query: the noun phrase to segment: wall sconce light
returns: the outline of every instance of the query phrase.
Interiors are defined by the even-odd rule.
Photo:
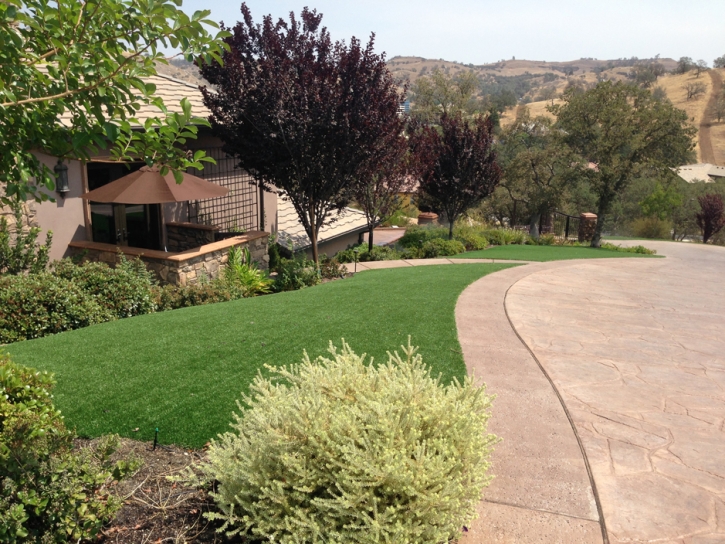
[[[68,170],[68,166],[64,164],[60,158],[54,168],[55,175],[56,179],[56,191],[60,196],[64,198],[69,191]]]

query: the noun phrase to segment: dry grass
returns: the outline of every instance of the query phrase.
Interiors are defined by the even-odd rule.
[[[719,122],[711,115],[710,117],[711,121],[710,134],[712,144],[713,152],[715,156],[715,164],[720,165],[725,165],[725,119]],[[722,79],[725,80],[725,69],[718,69],[717,71]]]

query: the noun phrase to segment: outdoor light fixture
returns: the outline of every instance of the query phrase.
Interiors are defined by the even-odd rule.
[[[65,197],[66,193],[70,192],[69,191],[68,170],[68,166],[63,163],[62,159],[59,158],[57,163],[54,168],[55,175],[56,179],[56,191],[61,197]]]

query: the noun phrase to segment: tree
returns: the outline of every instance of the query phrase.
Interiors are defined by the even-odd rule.
[[[725,68],[725,55],[722,56],[717,58],[713,61],[713,67],[716,68]]]
[[[33,152],[39,150],[62,159],[87,159],[100,149],[109,149],[112,155],[121,159],[138,150],[145,152],[139,158],[179,172],[191,166],[200,167],[203,153],[191,158],[175,144],[195,136],[197,121],[185,114],[166,117],[163,99],[155,94],[155,86],[143,80],[157,73],[156,64],[169,62],[161,49],[168,47],[179,48],[188,60],[198,56],[202,63],[218,57],[223,46],[207,29],[217,25],[207,19],[210,11],[199,11],[189,16],[177,7],[181,2],[170,0],[143,2],[136,0],[3,0],[0,4],[0,182],[4,187],[3,203],[31,198],[41,201],[50,198],[38,188],[54,189],[54,173],[37,159]],[[159,116],[144,128],[132,119],[143,105],[158,106]]]
[[[702,210],[696,216],[696,221],[698,226],[701,230],[703,238],[703,243],[707,243],[710,238],[721,230],[725,224],[725,209],[721,196],[716,194],[707,194],[697,198]]]
[[[567,188],[578,176],[579,169],[578,158],[563,142],[559,132],[553,129],[553,120],[542,116],[531,118],[527,108],[517,116],[514,123],[503,131],[499,139],[499,159],[502,169],[501,187],[505,188],[513,201],[524,204],[529,212],[531,237],[538,238],[538,226],[542,215],[558,207],[563,199]]]
[[[394,214],[401,206],[400,194],[411,190],[414,183],[416,170],[415,159],[408,151],[408,140],[401,131],[396,139],[390,138],[383,142],[384,147],[373,153],[371,157],[372,166],[363,170],[355,185],[353,196],[356,203],[360,206],[366,217],[368,228],[368,245],[369,251],[373,251],[374,241],[374,228]]]
[[[649,91],[623,83],[601,82],[592,89],[580,94],[568,92],[563,95],[564,102],[548,109],[557,116],[556,127],[562,129],[566,143],[586,161],[593,163],[594,167],[586,170],[593,189],[597,196],[597,223],[595,232],[591,243],[592,247],[600,247],[603,227],[614,200],[634,178],[647,174],[653,176],[666,173],[668,169],[685,163],[690,158],[696,129],[689,125],[687,114],[666,101],[655,100]]]
[[[635,83],[643,88],[649,88],[656,83],[657,79],[665,73],[664,66],[655,60],[654,62],[647,62],[634,65],[629,74],[628,77],[634,81]]]
[[[692,58],[688,57],[681,57],[678,61],[677,66],[674,71],[678,74],[684,74],[694,68],[694,62]]]
[[[696,62],[696,63],[694,67],[696,71],[696,77],[699,78],[701,73],[708,70],[709,69],[708,65],[706,61],[702,59],[701,59]]]
[[[349,203],[356,180],[367,177],[376,166],[372,159],[388,146],[394,146],[403,130],[405,121],[397,114],[403,95],[386,66],[384,55],[374,54],[374,34],[365,48],[356,37],[349,42],[332,42],[328,30],[321,26],[322,14],[304,8],[299,19],[291,12],[288,22],[281,19],[275,23],[269,15],[256,25],[246,4],[241,5],[243,20],[235,25],[230,36],[224,40],[230,49],[224,55],[224,64],[217,62],[201,67],[201,73],[215,89],[202,88],[205,103],[212,113],[211,123],[224,142],[224,150],[239,159],[239,166],[249,172],[260,187],[289,198],[311,242],[314,261],[318,262],[318,233],[323,224],[334,221],[333,213],[341,210]]]
[[[682,205],[683,197],[675,184],[669,184],[665,186],[658,181],[653,191],[639,203],[641,209],[644,216],[649,217],[654,217],[662,221],[664,221],[672,218],[674,211]]]
[[[557,90],[555,86],[548,86],[541,89],[537,97],[537,100],[546,101],[551,101],[551,105],[554,105],[554,100],[557,96]]]
[[[701,82],[688,82],[682,87],[686,92],[686,100],[695,99],[699,97],[704,94],[707,88],[705,84]]]
[[[475,97],[479,89],[478,79],[473,71],[462,72],[452,77],[435,68],[429,76],[419,78],[411,89],[412,115],[430,123],[436,122],[441,115],[453,115],[459,112],[469,115],[483,111],[483,103]]]
[[[449,238],[452,239],[454,223],[464,213],[490,195],[499,183],[501,171],[496,161],[496,154],[493,148],[493,123],[489,117],[478,116],[469,124],[460,113],[452,116],[443,115],[440,120],[440,127],[434,127],[413,121],[411,130],[410,139],[413,152],[421,162],[421,178],[419,191],[432,200],[437,208],[444,212],[449,223]]]
[[[717,122],[721,122],[722,119],[725,118],[725,95],[720,95],[717,99],[715,103],[714,110],[714,114],[717,119]]]

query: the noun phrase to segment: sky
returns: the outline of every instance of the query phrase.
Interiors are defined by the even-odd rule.
[[[305,5],[324,14],[323,21],[335,41],[355,36],[366,41],[372,31],[376,33],[376,51],[387,53],[388,58],[407,55],[477,64],[483,64],[511,58],[545,61],[565,61],[583,58],[612,59],[633,57],[648,58],[657,55],[677,59],[684,56],[705,60],[711,65],[714,58],[725,55],[725,0],[444,0],[438,1],[414,0],[247,0],[255,21],[268,14],[286,18],[291,10],[298,14]],[[184,0],[183,9],[188,12],[203,9],[211,9],[211,18],[231,26],[241,18],[239,8],[242,3],[235,0]]]

